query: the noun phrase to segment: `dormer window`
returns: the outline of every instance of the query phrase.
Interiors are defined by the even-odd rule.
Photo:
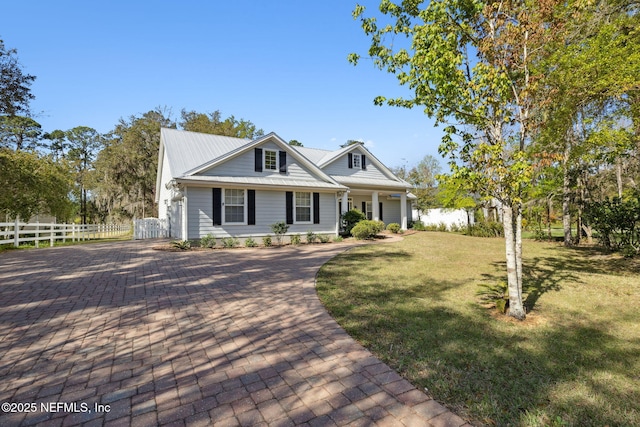
[[[264,170],[277,170],[277,151],[269,150],[264,150]]]
[[[361,155],[359,154],[355,154],[354,152],[353,157],[353,168],[360,169],[361,167]]]

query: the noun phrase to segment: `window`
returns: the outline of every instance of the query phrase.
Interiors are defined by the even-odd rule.
[[[311,212],[312,208],[311,201],[311,192],[295,192],[295,222],[311,222]]]
[[[277,170],[277,151],[269,150],[265,150],[264,153],[264,169],[267,170]]]
[[[365,208],[366,212],[364,212],[368,220],[372,220],[373,216],[372,202],[368,201],[366,204]]]
[[[226,189],[224,199],[224,218],[225,223],[245,223],[245,191],[241,189]]]
[[[353,168],[360,169],[361,167],[361,158],[360,154],[355,154],[354,152],[352,161],[353,163]]]

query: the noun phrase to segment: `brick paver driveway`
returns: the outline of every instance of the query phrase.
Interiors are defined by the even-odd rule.
[[[464,421],[416,389],[354,341],[328,315],[315,295],[314,278],[319,266],[347,247],[343,244],[303,246],[293,248],[192,252],[166,252],[151,250],[149,241],[101,244],[1,253],[0,263],[0,402],[8,403],[0,414],[0,426],[27,425],[271,425],[464,425]]]

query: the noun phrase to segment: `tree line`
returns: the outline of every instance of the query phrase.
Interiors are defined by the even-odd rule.
[[[88,126],[79,126],[66,130],[44,130],[31,113],[28,103],[35,98],[31,91],[31,83],[37,78],[24,72],[18,60],[16,49],[7,49],[0,39],[0,184],[4,189],[0,194],[0,211],[5,218],[19,218],[26,220],[37,214],[53,215],[60,221],[77,221],[83,223],[103,223],[109,221],[121,221],[158,215],[155,200],[155,185],[161,127],[253,139],[265,133],[250,121],[232,116],[224,118],[220,111],[204,113],[183,109],[178,119],[174,119],[170,110],[158,107],[145,113],[122,118],[109,132],[102,134]],[[297,141],[291,141],[297,145],[303,145]]]

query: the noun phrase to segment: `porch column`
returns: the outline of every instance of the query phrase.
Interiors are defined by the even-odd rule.
[[[181,240],[188,240],[188,204],[187,189],[185,186],[182,200],[183,204],[182,209],[182,221]]]
[[[344,191],[342,195],[341,207],[341,211],[340,213],[341,215],[347,212],[348,210],[348,192],[346,191]]]
[[[401,201],[401,207],[400,211],[401,215],[401,229],[403,230],[407,230],[407,197],[406,192],[402,192],[400,197]]]
[[[379,206],[378,193],[379,192],[375,191],[372,194],[372,218],[375,222],[376,221],[380,219]]]

